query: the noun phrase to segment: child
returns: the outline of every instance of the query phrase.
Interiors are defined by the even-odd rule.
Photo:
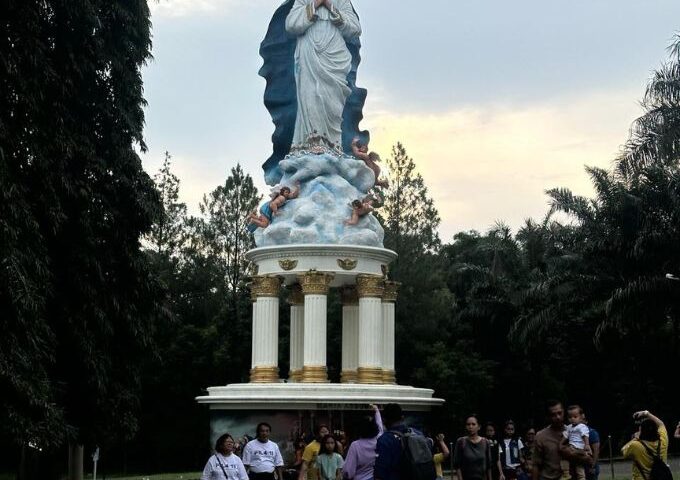
[[[573,459],[570,463],[570,471],[572,476],[572,480],[585,480],[585,468],[584,464],[592,454],[592,451],[589,442],[589,429],[584,421],[583,409],[577,405],[573,405],[567,408],[569,424],[564,432],[565,442],[568,442],[572,455],[583,458],[583,463]]]
[[[322,441],[322,449],[316,460],[318,471],[318,480],[341,480],[342,476],[343,458],[339,453],[336,453],[336,439],[331,435],[326,435]]]
[[[389,182],[383,179],[379,179],[381,171],[380,167],[376,163],[380,161],[379,155],[374,152],[368,153],[368,149],[367,145],[362,145],[358,137],[353,139],[351,146],[354,156],[359,159],[364,161],[365,164],[374,172],[375,178],[375,186],[388,188]]]
[[[350,220],[345,220],[344,224],[349,226],[358,224],[360,218],[366,215],[374,210],[372,206],[372,197],[367,197],[363,200],[354,200],[350,205],[352,209],[352,216]]]
[[[436,480],[443,480],[443,472],[442,465],[445,460],[450,456],[450,452],[445,442],[445,435],[441,433],[436,436],[436,445],[438,452],[434,454],[433,459],[435,467],[436,475],[437,475]]]
[[[287,201],[297,198],[300,190],[299,183],[296,183],[296,189],[293,193],[289,187],[283,187],[277,192],[272,193],[270,197],[272,199],[260,207],[260,212],[259,216],[255,211],[248,216],[249,223],[247,228],[252,234],[258,227],[265,228],[270,224],[273,219],[273,217],[278,215],[278,209],[282,207]]]

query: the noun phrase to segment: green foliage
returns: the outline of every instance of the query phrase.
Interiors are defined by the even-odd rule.
[[[160,170],[154,177],[154,182],[163,207],[162,211],[157,213],[157,218],[152,227],[147,239],[154,251],[166,258],[176,257],[183,242],[184,225],[186,221],[187,209],[186,204],[179,201],[179,188],[180,182],[177,176],[170,171],[171,161],[171,155],[166,150],[164,161]]]
[[[142,139],[144,103],[140,68],[150,56],[150,20],[145,0],[73,2],[51,1],[10,1],[3,10],[3,34],[0,39],[0,170],[2,177],[2,262],[0,295],[3,337],[0,341],[0,380],[3,390],[0,424],[20,446],[30,440],[48,448],[60,444],[66,437],[82,441],[135,435],[138,403],[139,361],[153,351],[153,331],[158,312],[158,286],[140,249],[140,236],[148,231],[159,201],[150,178],[145,174],[133,145],[146,149]]]

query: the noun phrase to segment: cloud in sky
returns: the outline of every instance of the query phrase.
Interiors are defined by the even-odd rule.
[[[428,112],[402,114],[385,111],[369,116],[363,125],[372,131],[372,147],[386,158],[397,141],[402,142],[423,176],[442,218],[441,237],[448,242],[456,232],[472,229],[484,231],[497,220],[503,220],[516,229],[529,217],[542,218],[547,211],[546,189],[561,186],[570,188],[579,194],[589,195],[593,192],[583,166],[588,165],[609,167],[626,138],[629,125],[641,111],[635,100],[637,92],[616,91],[586,95],[518,108],[500,105],[477,108],[468,108],[433,114]],[[195,212],[202,195],[213,189],[226,175],[229,163],[218,157],[196,157],[180,155],[174,158],[176,173],[183,179],[181,196]],[[262,192],[265,188],[257,164],[248,168]]]
[[[584,170],[585,165],[610,167],[626,137],[631,122],[641,111],[635,100],[636,92],[623,91],[585,95],[578,98],[568,98],[519,108],[500,105],[456,110],[439,114],[394,114],[386,112],[371,117],[366,126],[371,129],[373,140],[372,146],[385,157],[397,141],[402,142],[423,176],[442,218],[441,236],[448,242],[455,232],[471,229],[486,230],[497,220],[503,220],[516,229],[529,217],[540,218],[548,211],[544,190],[554,187],[567,187],[579,194],[589,195],[593,193],[588,177]]]
[[[233,12],[236,8],[243,8],[254,3],[244,0],[151,0],[149,4],[152,14],[156,18],[168,17],[173,18],[208,14],[212,15],[216,14],[223,15]]]

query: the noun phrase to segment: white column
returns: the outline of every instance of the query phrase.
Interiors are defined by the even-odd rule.
[[[328,382],[326,365],[327,359],[327,296],[332,275],[320,272],[312,271],[299,277],[304,299],[304,334],[302,382],[307,383],[324,383]]]
[[[363,384],[370,383],[383,383],[382,355],[382,337],[383,329],[382,298],[384,290],[382,276],[360,275],[357,278],[357,288],[359,299],[359,342],[358,365],[358,382]]]
[[[359,309],[356,288],[352,287],[345,287],[342,292],[342,356],[341,383],[357,383],[357,378],[359,343]]]
[[[279,381],[278,370],[278,340],[279,318],[279,297],[280,277],[255,277],[253,288],[257,299],[254,306],[253,323],[253,339],[252,368],[250,374],[251,383],[274,383]]]
[[[396,384],[395,359],[395,305],[399,283],[390,281],[384,281],[385,289],[382,300],[383,322],[383,379],[384,383],[392,384]]]
[[[302,370],[304,363],[304,297],[300,285],[294,285],[291,289],[288,301],[291,307],[290,314],[290,363],[289,382],[299,382],[302,378]]]

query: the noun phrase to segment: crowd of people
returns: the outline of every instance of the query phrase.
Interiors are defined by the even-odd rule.
[[[477,415],[469,415],[465,421],[466,434],[448,446],[444,435],[440,433],[431,438],[422,432],[407,425],[399,405],[389,403],[381,410],[372,404],[370,414],[361,417],[355,427],[356,439],[348,444],[346,435],[323,424],[316,427],[314,439],[307,444],[302,438],[295,442],[295,458],[286,466],[278,445],[270,440],[271,426],[263,422],[256,427],[256,438],[237,441],[227,432],[216,440],[215,451],[206,464],[201,480],[433,480],[443,480],[443,465],[451,463],[452,475],[461,480],[598,480],[600,468],[598,463],[601,443],[600,434],[589,425],[583,408],[575,404],[565,408],[560,401],[550,401],[547,406],[548,426],[539,431],[529,427],[521,437],[512,419],[505,422],[499,436],[493,423],[482,424]],[[670,469],[665,471],[668,453],[669,435],[663,422],[649,411],[640,411],[633,415],[637,428],[633,437],[621,450],[623,457],[631,461],[632,480],[670,480]],[[680,422],[673,435],[680,440]]]

